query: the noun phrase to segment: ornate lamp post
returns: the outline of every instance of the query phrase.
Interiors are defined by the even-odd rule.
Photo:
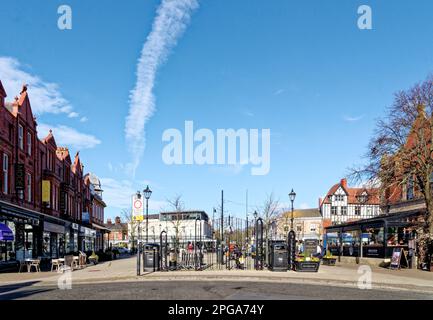
[[[148,243],[148,201],[151,196],[152,192],[149,187],[148,184],[145,190],[143,190],[143,193],[146,200],[146,243]]]
[[[291,230],[293,230],[294,214],[294,201],[296,197],[296,194],[293,189],[292,189],[290,193],[289,194],[289,198],[291,202]]]
[[[138,234],[137,239],[137,273],[138,277],[140,275],[141,265],[140,245],[141,237],[141,222],[139,219],[137,227]],[[137,191],[136,195],[138,199],[141,199],[141,195],[140,191]]]

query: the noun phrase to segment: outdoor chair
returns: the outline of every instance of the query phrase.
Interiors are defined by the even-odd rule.
[[[27,270],[28,272],[29,268],[28,263],[24,260],[20,260],[19,263],[20,263],[19,266],[19,273],[21,273],[23,267],[25,267]]]
[[[28,272],[31,272],[32,267],[34,267],[36,271],[36,272],[40,272],[41,271],[40,268],[40,264],[41,260],[40,259],[36,259],[31,261],[28,268]]]
[[[79,261],[78,266],[81,270],[81,268],[85,268],[87,265],[86,258],[87,260],[87,255],[84,253],[80,251],[79,256]]]
[[[61,259],[52,259],[51,264],[51,273],[55,268],[58,273],[63,265],[63,263],[59,260]]]

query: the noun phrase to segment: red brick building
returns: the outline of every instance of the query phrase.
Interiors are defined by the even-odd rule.
[[[11,102],[6,102],[6,93],[0,80],[0,223],[6,225],[14,234],[14,241],[0,241],[0,263],[6,263],[30,257],[38,257],[55,258],[69,252],[88,251],[103,249],[103,233],[107,231],[103,225],[105,204],[103,200],[99,181],[84,174],[78,151],[73,160],[67,147],[58,146],[51,130],[41,141],[37,137],[37,123],[32,111],[27,87],[23,85],[22,92]]]

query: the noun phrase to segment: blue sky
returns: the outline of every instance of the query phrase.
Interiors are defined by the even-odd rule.
[[[169,53],[165,62],[157,68],[153,87],[154,111],[144,126],[146,145],[134,176],[127,168],[133,157],[124,131],[130,106],[129,94],[137,85],[137,62],[156,15],[160,1],[115,1],[29,0],[3,2],[0,14],[0,58],[0,77],[11,99],[18,93],[14,86],[6,82],[10,74],[23,83],[20,77],[34,76],[29,94],[42,129],[53,127],[59,144],[68,144],[74,153],[79,148],[86,170],[96,173],[102,180],[107,204],[106,217],[113,217],[130,203],[129,195],[149,183],[154,192],[150,202],[152,213],[165,206],[165,199],[182,193],[186,208],[203,209],[209,213],[218,202],[221,188],[230,202],[225,205],[230,214],[243,215],[245,192],[248,188],[251,210],[262,203],[267,194],[273,192],[285,206],[289,201],[287,194],[293,187],[297,193],[295,207],[314,207],[322,195],[347,172],[347,168],[359,162],[374,128],[375,119],[383,114],[385,107],[392,103],[393,93],[423,80],[433,69],[433,26],[431,1],[364,1],[334,0],[323,1],[243,0],[200,1]],[[271,128],[271,170],[267,176],[251,176],[249,167],[211,166],[166,166],[162,160],[162,133],[169,128],[183,129],[185,120],[193,120],[196,128],[248,128]],[[72,7],[73,29],[62,31],[57,28],[57,7],[66,3]],[[373,15],[373,30],[357,29],[357,8],[363,4],[371,5]],[[47,93],[52,98],[63,98],[57,104],[43,101]],[[31,95],[36,86],[39,93]]]

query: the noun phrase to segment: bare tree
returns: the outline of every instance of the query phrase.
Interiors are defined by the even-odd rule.
[[[127,222],[128,226],[129,238],[131,242],[132,248],[134,251],[135,249],[135,243],[137,236],[138,222],[134,219],[132,211],[132,209],[128,208],[130,209],[123,209],[121,212],[121,216],[123,220]]]
[[[184,203],[182,199],[182,195],[176,195],[172,198],[166,199],[167,204],[168,202],[169,208],[167,211],[171,211],[175,213],[176,213],[175,218],[171,217],[170,222],[174,230],[175,235],[174,240],[174,244],[176,256],[178,251],[180,236],[180,230],[182,223],[182,213],[185,209]]]
[[[433,196],[432,191],[433,157],[433,145],[432,141],[433,123],[432,113],[433,109],[433,76],[429,76],[424,82],[417,84],[409,90],[396,93],[393,105],[387,111],[386,116],[378,121],[374,135],[370,141],[366,155],[367,163],[366,165],[350,169],[350,176],[354,181],[372,183],[379,181],[382,198],[387,205],[400,196],[399,191],[410,185],[424,201],[426,206],[426,211],[420,222],[420,226],[417,230],[420,263],[425,262],[428,255],[428,249],[433,240]]]
[[[260,212],[260,216],[263,220],[265,230],[265,237],[266,249],[265,254],[266,262],[268,259],[267,251],[269,244],[269,229],[272,224],[276,221],[280,212],[280,205],[279,200],[275,199],[274,193],[271,193],[266,197],[262,207],[258,207],[256,211]]]

